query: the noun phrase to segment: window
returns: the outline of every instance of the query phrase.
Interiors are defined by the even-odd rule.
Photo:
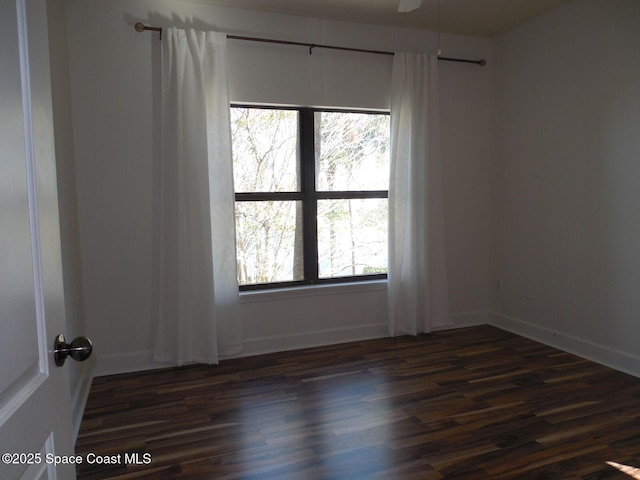
[[[387,269],[387,205],[389,174],[389,114],[376,112],[324,110],[308,108],[283,108],[232,106],[231,111],[234,180],[236,196],[236,235],[238,280],[241,290],[385,278]]]

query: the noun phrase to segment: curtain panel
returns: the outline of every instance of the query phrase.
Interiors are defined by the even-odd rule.
[[[238,293],[235,256],[235,229],[230,120],[226,62],[226,34],[165,27],[162,42],[161,171],[159,226],[159,256],[156,303],[158,309],[154,361],[180,365],[188,363],[217,363],[220,357],[241,352],[241,327],[238,315]]]
[[[393,63],[391,97],[391,166],[389,196],[389,254],[388,277],[389,335],[416,334],[430,331],[434,328],[450,325],[444,235],[442,173],[440,150],[438,67],[437,57],[412,53],[395,53]]]

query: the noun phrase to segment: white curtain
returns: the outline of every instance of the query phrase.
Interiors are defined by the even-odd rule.
[[[438,58],[424,54],[398,53],[394,57],[392,76],[391,105],[391,170],[389,194],[389,255],[388,276],[389,332],[391,336],[402,334],[414,335],[450,324],[446,271],[444,233],[438,98]]]
[[[164,28],[162,44],[162,98],[161,181],[159,227],[158,314],[154,360],[181,365],[187,363],[217,363],[220,356],[230,356],[241,350],[241,328],[237,313],[238,291],[236,276],[234,203],[229,105],[226,64],[226,35],[218,33]]]

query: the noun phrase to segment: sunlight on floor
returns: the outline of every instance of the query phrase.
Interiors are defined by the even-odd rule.
[[[640,480],[640,468],[630,467],[632,466],[625,465],[610,461],[607,462],[607,464],[626,474],[632,478]]]

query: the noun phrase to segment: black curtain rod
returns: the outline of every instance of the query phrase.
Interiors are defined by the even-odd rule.
[[[394,55],[394,52],[337,46],[290,41],[270,39],[254,37],[231,35],[227,35],[228,39],[240,40],[287,45],[303,46],[309,48],[310,55],[314,48],[319,48],[346,51],[384,55]],[[476,64],[482,66],[486,65],[486,59],[475,60],[438,56],[438,60],[455,62]],[[159,32],[162,36],[162,27],[157,27],[147,26],[140,22],[135,24],[135,28],[136,32],[153,31]]]

